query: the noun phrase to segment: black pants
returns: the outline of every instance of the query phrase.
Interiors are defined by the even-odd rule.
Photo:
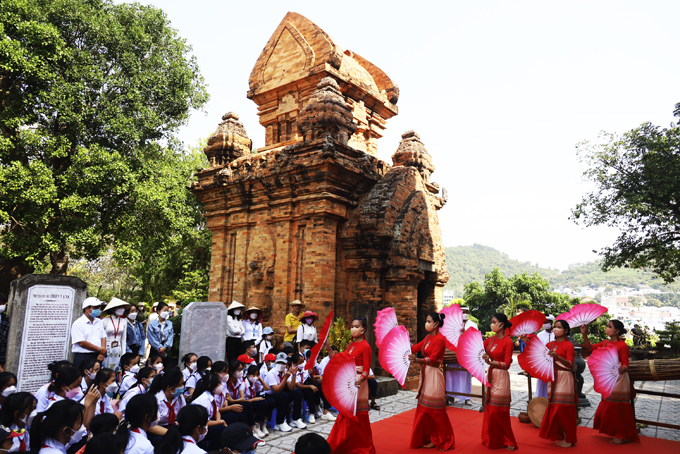
[[[292,419],[297,420],[301,418],[302,412],[302,403],[304,396],[301,390],[296,388],[289,390],[286,385],[283,392],[285,392],[288,396],[288,404],[293,403],[293,414]],[[277,411],[277,420],[278,418],[278,409]]]
[[[223,419],[229,424],[235,422],[242,422],[248,425],[249,427],[255,425],[255,416],[253,411],[253,407],[250,402],[239,402],[235,405],[240,405],[244,408],[242,412],[236,412],[232,411],[226,412],[221,412]]]
[[[90,353],[74,353],[73,367],[80,370],[80,366],[86,361],[90,359],[97,359],[98,354],[94,352]]]
[[[242,343],[241,338],[227,337],[226,342],[226,348],[227,362],[230,363],[238,358],[241,354],[242,347]]]
[[[316,405],[320,405],[319,404],[321,400],[323,403],[323,408],[327,410],[331,408],[331,405],[325,397],[323,393],[323,383],[320,382],[315,384],[316,387],[317,385],[318,391],[316,394]],[[313,413],[316,411],[310,407],[310,412]]]
[[[249,402],[253,410],[254,417],[255,423],[261,423],[270,418],[272,412],[276,402],[272,399],[267,400],[265,397],[265,400],[253,402]]]
[[[369,379],[368,382],[369,392],[369,396],[371,399],[375,399],[377,395],[377,380],[373,379]]]
[[[276,420],[277,425],[281,424],[284,422],[289,411],[289,398],[291,397],[287,392],[282,390],[278,393],[271,393],[267,395],[275,402],[275,407],[277,411]]]

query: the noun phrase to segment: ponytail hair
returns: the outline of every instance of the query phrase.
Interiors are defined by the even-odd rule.
[[[226,372],[228,373],[229,365],[224,361],[217,361],[212,364],[211,371],[211,373],[217,375],[221,373]]]
[[[128,441],[130,437],[130,428],[138,428],[142,426],[147,416],[151,415],[151,421],[157,419],[158,405],[155,395],[147,394],[137,394],[131,398],[126,407],[125,418],[117,429],[116,436],[122,440]]]
[[[503,329],[510,329],[512,325],[512,324],[508,319],[506,315],[502,313],[497,313],[493,315],[493,318],[496,318],[499,322],[503,324]]]
[[[31,409],[36,399],[31,393],[25,392],[18,392],[6,397],[4,402],[0,411],[0,425],[7,427],[11,427],[16,421],[15,413],[19,411],[19,414],[25,414],[27,410]]]
[[[618,335],[619,337],[623,337],[627,332],[627,330],[624,326],[622,322],[618,320],[610,320],[616,330],[618,330]]]
[[[442,313],[432,312],[431,312],[427,315],[432,318],[433,322],[438,323],[440,328],[444,325],[444,320],[446,316],[446,315]]]
[[[194,401],[202,394],[206,391],[208,391],[212,394],[215,389],[220,385],[221,381],[217,374],[206,374],[204,378],[200,379],[197,383],[196,387],[193,392],[192,397],[192,401]]]
[[[154,379],[149,389],[149,394],[154,395],[170,387],[175,387],[179,385],[183,379],[183,375],[181,371],[177,368],[170,368],[163,374],[158,374]],[[127,414],[127,408],[126,411]]]
[[[142,385],[144,379],[148,379],[153,372],[155,372],[155,369],[151,367],[146,366],[141,369],[140,370],[137,374],[137,381],[135,386],[138,385]]]
[[[211,358],[207,356],[202,356],[198,358],[197,363],[197,372],[202,376],[203,376],[205,369],[209,367],[209,366],[212,362]]]
[[[80,418],[81,424],[83,420],[83,412],[84,406],[70,399],[64,399],[55,403],[44,412],[38,413],[34,419],[30,431],[31,447],[30,454],[37,454],[41,449],[44,442],[48,439],[58,439],[60,431],[65,427],[69,427],[73,430],[77,431],[80,427],[73,427]]]
[[[70,385],[80,378],[82,378],[82,373],[77,369],[71,366],[67,366],[61,368],[57,374],[55,379],[48,387],[48,391],[53,392],[60,390],[64,385],[68,386]]]
[[[179,410],[177,417],[176,424],[169,427],[154,454],[176,454],[182,451],[184,446],[182,437],[190,435],[197,427],[205,427],[208,423],[208,412],[202,405],[188,405]]]
[[[73,364],[68,361],[62,360],[60,361],[55,361],[47,365],[47,369],[51,372],[51,379],[50,377],[51,382],[54,382],[57,376],[61,371],[63,369]]]
[[[83,377],[85,374],[85,370],[91,370],[98,362],[101,366],[101,361],[95,358],[90,358],[80,364],[79,370],[83,373]]]

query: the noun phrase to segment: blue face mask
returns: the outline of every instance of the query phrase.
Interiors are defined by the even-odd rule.
[[[92,317],[95,318],[99,317],[101,313],[101,310],[99,309],[93,309],[93,310],[91,314]]]
[[[109,399],[113,399],[115,396],[115,392],[106,392],[107,397],[109,397]]]
[[[173,397],[177,397],[181,396],[184,392],[185,391],[185,387],[179,387],[172,393]]]

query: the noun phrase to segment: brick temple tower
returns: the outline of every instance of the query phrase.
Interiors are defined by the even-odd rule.
[[[415,341],[424,335],[424,320],[428,311],[442,308],[443,287],[448,279],[437,211],[446,203],[446,191],[440,198],[438,185],[429,180],[435,165],[416,132],[407,131],[392,158],[392,166],[377,157],[377,146],[388,119],[397,114],[398,88],[382,70],[352,51],[343,51],[331,37],[304,16],[289,12],[273,33],[250,74],[248,97],[258,105],[260,120],[266,131],[266,146],[252,153],[251,142],[236,113],[226,113],[205,149],[211,166],[199,172],[192,188],[206,208],[207,226],[213,234],[209,301],[237,302],[262,308],[266,324],[281,333],[291,300],[299,299],[323,319],[332,310],[346,321],[363,314],[372,325],[377,311],[391,305]],[[374,341],[371,325],[368,341]],[[374,369],[380,370],[374,354]],[[414,372],[410,383],[418,383]]]

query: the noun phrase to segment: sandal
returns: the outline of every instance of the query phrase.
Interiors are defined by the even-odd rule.
[[[380,406],[379,406],[374,402],[373,401],[370,405],[370,409],[371,409],[375,410],[380,411]]]

